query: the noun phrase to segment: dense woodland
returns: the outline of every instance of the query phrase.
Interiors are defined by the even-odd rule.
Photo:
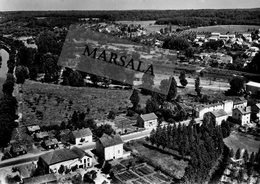
[[[220,24],[235,24],[260,25],[260,11],[257,7],[256,9],[212,9],[190,10],[139,10],[117,11],[42,11],[10,12],[2,12],[3,17],[4,16],[8,18],[5,20],[13,20],[28,17],[66,17],[70,20],[74,18],[84,18],[88,17],[104,19],[112,21],[119,20],[157,20],[157,24],[167,24],[192,26],[192,27],[213,25]]]

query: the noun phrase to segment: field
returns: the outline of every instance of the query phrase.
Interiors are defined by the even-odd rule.
[[[250,136],[248,135],[247,137],[245,134],[236,132],[232,132],[230,136],[224,139],[225,144],[229,147],[232,148],[235,152],[238,148],[242,149],[243,148],[247,149],[249,153],[254,152],[256,153],[258,150],[260,146],[260,141],[254,140],[253,136],[248,137]]]
[[[217,25],[215,26],[208,26],[195,28],[193,29],[189,29],[189,31],[204,32],[218,32],[222,34],[226,34],[227,32],[232,33],[244,33],[248,32],[248,29],[259,29],[260,27],[260,26],[246,25]]]
[[[154,169],[153,167],[143,162],[136,160],[136,158],[129,158],[131,159],[126,159],[119,162],[118,161],[114,161],[113,168],[116,178],[117,178],[122,182],[124,182],[134,184],[148,184],[152,183],[161,184],[166,184],[170,182],[171,182],[171,178]],[[130,167],[128,166],[131,161],[134,161]]]
[[[148,148],[148,147],[143,146],[142,141],[140,140],[133,142],[133,148],[143,157],[153,162],[157,165],[171,173],[177,178],[181,178],[183,177],[185,173],[185,169],[188,165],[188,162],[183,160],[179,160],[177,159],[173,156],[166,153],[161,152],[157,150]]]
[[[26,81],[23,87],[23,97],[24,103],[22,112],[25,119],[25,124],[38,124],[48,126],[48,125],[59,124],[69,118],[73,111],[77,110],[86,112],[89,107],[90,112],[86,117],[91,117],[95,119],[102,119],[106,118],[109,111],[112,110],[124,110],[131,105],[129,98],[133,90],[116,90],[96,88],[82,87],[79,88],[75,87],[55,85],[51,84],[47,84],[36,82],[30,81]],[[141,103],[145,103],[145,101],[141,101]],[[147,98],[141,98],[142,100]]]

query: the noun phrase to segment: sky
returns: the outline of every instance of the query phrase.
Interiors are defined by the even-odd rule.
[[[30,10],[122,10],[145,9],[224,9],[228,8],[232,9],[237,8],[256,8],[260,7],[260,0],[0,0],[0,11]]]

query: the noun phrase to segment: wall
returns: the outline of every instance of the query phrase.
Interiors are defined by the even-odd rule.
[[[152,120],[146,121],[144,123],[144,128],[156,128],[158,124],[158,123],[157,119]]]
[[[221,125],[221,124],[223,120],[227,120],[228,116],[228,115],[224,116],[218,117],[216,119],[216,125]]]
[[[88,136],[84,137],[81,137],[85,139],[84,142],[80,142],[81,138],[76,138],[75,141],[76,146],[77,145],[81,143],[89,143],[94,142],[92,140],[92,136]]]
[[[108,147],[105,148],[105,160],[109,160],[113,159],[122,158],[123,156],[123,143],[121,144]]]

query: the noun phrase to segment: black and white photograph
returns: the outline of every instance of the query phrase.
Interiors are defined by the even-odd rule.
[[[255,0],[23,0],[0,0],[0,184],[260,184],[260,0]]]

